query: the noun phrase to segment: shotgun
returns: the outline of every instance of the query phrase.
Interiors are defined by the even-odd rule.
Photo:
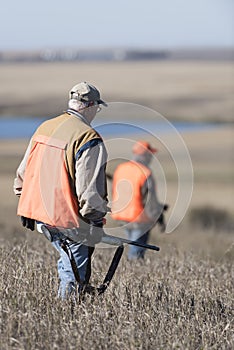
[[[75,228],[71,229],[59,229],[55,227],[47,225],[42,225],[41,228],[43,233],[50,242],[60,240],[61,247],[65,252],[69,258],[74,275],[77,282],[81,287],[82,292],[81,296],[86,293],[91,294],[95,294],[95,290],[99,296],[100,295],[103,294],[109,285],[113,277],[118,266],[124,250],[124,244],[128,244],[137,246],[156,251],[161,249],[157,246],[140,243],[126,239],[110,235],[105,234],[102,238],[101,242],[110,245],[117,246],[114,256],[104,279],[102,283],[97,287],[92,287],[82,284],[77,266],[76,265],[72,251],[71,251],[68,243],[72,241],[79,242],[85,241],[85,235],[79,232],[79,229]]]

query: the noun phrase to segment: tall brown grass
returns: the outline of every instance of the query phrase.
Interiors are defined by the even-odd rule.
[[[124,254],[113,281],[105,295],[93,299],[89,297],[84,302],[73,305],[69,301],[63,302],[56,298],[58,283],[56,268],[57,255],[43,236],[33,233],[27,233],[21,236],[13,236],[1,244],[0,255],[1,272],[0,277],[0,290],[1,310],[0,314],[1,350],[14,349],[20,350],[35,349],[223,349],[233,349],[233,258],[225,253],[217,260],[210,256],[201,256],[198,250],[174,248],[164,235],[158,241],[162,247],[162,253],[147,252],[144,263],[137,262],[133,263],[128,262]],[[93,265],[92,283],[96,285],[102,281],[114,251],[102,248],[96,250]],[[225,242],[225,234],[221,239]]]

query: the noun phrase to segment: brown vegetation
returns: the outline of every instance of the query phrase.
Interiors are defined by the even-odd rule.
[[[144,263],[129,263],[124,256],[111,285],[104,296],[93,299],[88,297],[85,302],[74,306],[69,302],[62,302],[56,299],[58,282],[56,276],[56,257],[44,238],[31,232],[22,239],[12,242],[5,242],[0,251],[1,277],[0,281],[1,313],[1,349],[94,349],[232,349],[233,343],[232,333],[233,321],[233,277],[232,262],[226,253],[217,260],[199,256],[198,252],[184,251],[165,245],[162,253],[148,253]],[[93,263],[93,276],[92,281],[95,285],[102,280],[104,271],[114,251],[106,249],[97,249]],[[217,236],[213,232],[213,240]]]
[[[232,79],[234,66],[233,62],[197,61],[155,61],[151,62],[145,61],[141,62],[97,62],[87,63],[83,62],[71,63],[32,63],[4,64],[0,65],[1,84],[0,89],[0,115],[17,115],[42,116],[46,117],[55,115],[66,108],[68,93],[69,89],[80,80],[89,81],[100,88],[105,99],[110,102],[130,102],[153,108],[170,120],[204,121],[233,121],[233,92],[234,84]]]

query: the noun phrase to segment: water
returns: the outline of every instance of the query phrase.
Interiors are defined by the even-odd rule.
[[[41,118],[24,118],[18,117],[20,118],[14,117],[16,118],[0,118],[0,139],[4,139],[25,138],[30,138],[30,136],[34,133],[36,129],[44,120]]]
[[[171,128],[165,123],[156,122],[148,121],[141,121],[137,120],[132,122],[132,124],[115,123],[112,121],[101,125],[96,120],[93,125],[100,133],[103,137],[108,136],[121,136],[129,134],[141,134],[145,129],[152,132],[156,131],[161,133],[170,132]],[[30,138],[37,128],[45,119],[39,118],[29,118],[16,117],[12,118],[0,118],[0,139]],[[215,124],[207,123],[175,122],[171,124],[180,132],[194,132],[209,129],[212,127],[216,126]]]

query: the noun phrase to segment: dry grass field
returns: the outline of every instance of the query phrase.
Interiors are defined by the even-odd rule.
[[[155,255],[148,253],[144,264],[139,263],[131,264],[124,257],[110,288],[103,297],[87,298],[85,302],[73,306],[68,302],[62,302],[56,299],[57,282],[54,255],[42,237],[25,235],[27,241],[19,240],[14,246],[10,243],[4,245],[0,251],[1,275],[0,281],[1,287],[1,349],[29,350],[34,349],[133,349],[221,349],[225,350],[233,348],[233,288],[232,261],[224,257],[217,262],[209,258],[200,258],[197,252],[182,252],[175,248],[167,249],[166,255]],[[99,283],[104,276],[103,271],[111,257],[111,252],[107,251],[97,250],[93,264],[93,283]]]
[[[234,103],[233,99],[234,87],[234,62],[225,62],[157,61],[153,62],[132,62],[76,63],[4,64],[0,65],[0,115],[37,115],[41,116],[54,115],[61,112],[66,107],[68,92],[73,85],[80,81],[88,81],[98,86],[101,90],[105,99],[110,102],[131,102],[153,108],[169,119],[193,121],[204,120],[228,121],[233,120]]]
[[[11,190],[16,168],[26,148],[27,140],[0,140],[0,183],[1,189],[0,212],[0,350],[85,349],[143,349],[187,349],[191,350],[234,349],[234,305],[233,301],[234,289],[234,234],[233,200],[234,194],[234,127],[230,124],[202,131],[181,133],[191,157],[194,174],[194,188],[190,205],[182,222],[172,234],[162,234],[157,227],[151,231],[150,243],[160,245],[160,252],[147,252],[144,263],[129,263],[126,257],[127,247],[113,281],[103,297],[88,298],[84,303],[73,305],[69,302],[60,302],[56,297],[58,282],[56,264],[58,256],[48,241],[38,233],[27,232],[20,225],[16,214],[17,200]],[[230,95],[234,85],[231,76],[233,67],[230,63],[161,62],[144,65],[140,63],[128,64],[83,64],[8,65],[0,65],[0,114],[35,115],[54,114],[65,108],[67,90],[78,80],[92,81],[102,88],[105,100],[136,102],[155,108],[170,119],[204,120],[232,120],[233,99]],[[165,148],[154,139],[149,139],[159,147],[158,159],[165,173],[167,189],[166,201],[171,205],[166,217],[168,221],[176,201],[178,186],[177,171]],[[113,253],[113,249],[97,248],[93,260],[92,284],[97,285],[102,281]],[[116,151],[126,157],[130,154],[120,142]],[[110,173],[114,171],[115,162],[110,162],[107,167]],[[133,90],[140,80],[141,89]],[[159,199],[164,196],[159,185]],[[109,218],[107,227],[115,225]],[[157,178],[157,167],[152,170]],[[17,92],[12,99],[12,91]],[[107,186],[111,192],[111,183]],[[153,94],[152,86],[156,87]]]

